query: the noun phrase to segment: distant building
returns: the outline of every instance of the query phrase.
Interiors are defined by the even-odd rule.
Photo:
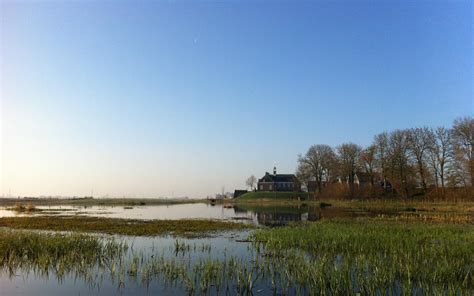
[[[276,167],[274,167],[273,174],[266,172],[264,176],[260,179],[258,181],[257,187],[258,191],[301,191],[301,183],[294,174],[277,174]]]

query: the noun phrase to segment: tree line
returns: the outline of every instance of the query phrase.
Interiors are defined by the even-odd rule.
[[[325,144],[318,144],[311,146],[305,154],[298,156],[297,176],[303,184],[314,189],[316,195],[336,197],[379,197],[383,195],[410,197],[417,195],[437,194],[442,195],[448,192],[455,192],[471,198],[474,181],[474,160],[473,156],[474,138],[474,118],[470,116],[456,119],[451,128],[439,127],[435,128],[425,127],[419,127],[380,133],[374,137],[373,141],[367,148],[353,143],[343,143],[334,148]]]

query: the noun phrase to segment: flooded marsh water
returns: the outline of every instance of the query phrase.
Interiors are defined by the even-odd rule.
[[[2,208],[0,215],[37,216],[65,215],[141,219],[145,220],[160,219],[180,220],[186,218],[228,220],[259,225],[257,230],[221,231],[210,236],[187,238],[166,235],[151,237],[93,234],[85,234],[84,238],[68,237],[73,234],[64,233],[54,237],[47,237],[51,232],[0,229],[0,233],[10,233],[10,241],[7,235],[1,237],[0,248],[3,252],[0,263],[0,295],[146,295],[302,295],[325,294],[332,295],[381,294],[404,295],[445,294],[472,295],[474,263],[471,255],[474,251],[474,229],[472,225],[429,224],[415,222],[385,221],[377,218],[380,212],[353,211],[302,204],[295,206],[222,205],[198,204],[121,207],[99,206],[85,207],[67,206],[39,206],[39,211],[23,214]],[[76,244],[82,246],[80,252],[75,249]],[[41,250],[37,252],[29,252],[36,247]],[[79,241],[90,241],[83,246]]]
[[[0,207],[0,217],[45,216],[53,215],[72,216],[82,216],[147,220],[210,219],[240,221],[257,225],[270,225],[287,224],[293,221],[316,221],[324,218],[347,217],[355,217],[372,216],[378,214],[364,211],[353,211],[332,207],[322,208],[318,205],[310,205],[304,204],[292,206],[225,205],[221,204],[212,205],[205,203],[196,203],[192,204],[155,205],[147,206],[81,206],[65,205],[37,206],[34,212],[18,212],[6,207]]]

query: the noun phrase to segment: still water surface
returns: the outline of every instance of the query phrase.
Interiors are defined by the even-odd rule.
[[[157,205],[149,206],[135,206],[131,207],[117,206],[72,206],[68,205],[40,206],[36,208],[42,211],[30,213],[20,213],[0,207],[0,217],[26,216],[37,215],[63,215],[88,216],[110,218],[119,218],[149,220],[154,219],[165,220],[194,219],[212,219],[240,221],[257,225],[265,225],[286,224],[292,221],[315,221],[323,218],[344,217],[350,217],[372,215],[371,213],[363,212],[356,212],[334,208],[321,208],[317,206],[300,205],[296,206],[225,206],[221,204],[213,205],[202,203],[196,203],[192,204]]]

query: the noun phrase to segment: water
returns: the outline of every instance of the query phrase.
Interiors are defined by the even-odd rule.
[[[226,295],[247,294],[241,290],[247,278],[255,279],[252,289],[255,295],[306,295],[310,292],[304,284],[301,286],[291,278],[284,279],[284,273],[274,275],[272,272],[281,268],[291,271],[293,261],[298,269],[301,263],[307,262],[311,265],[316,259],[303,252],[297,253],[304,258],[291,257],[286,261],[280,261],[279,256],[268,253],[258,245],[249,242],[248,237],[252,230],[220,232],[210,237],[184,239],[168,236],[146,237],[94,235],[104,239],[113,238],[126,243],[129,247],[120,263],[125,269],[118,268],[112,273],[109,265],[103,268],[93,268],[87,276],[70,271],[61,277],[53,271],[54,266],[46,273],[29,265],[20,266],[13,274],[7,269],[0,269],[0,295],[165,295],[189,295],[189,280],[193,283],[192,295]],[[164,219],[205,218],[242,221],[259,225],[283,225],[293,221],[313,221],[330,218],[339,217],[376,215],[376,213],[342,210],[334,207],[322,208],[310,205],[288,206],[274,206],[238,205],[232,206],[201,204],[179,204],[177,205],[135,206],[131,209],[120,206],[40,206],[41,211],[30,213],[17,213],[4,208],[0,210],[0,216],[51,215],[79,215],[103,217],[142,219]],[[207,291],[201,288],[202,280],[208,271],[214,272]],[[395,296],[404,294],[395,281],[389,289]],[[139,263],[136,274],[128,273],[136,257]],[[147,272],[157,267],[164,269],[147,276]],[[340,257],[336,257],[334,267],[340,266]],[[207,271],[199,270],[207,264],[212,265]],[[213,261],[219,269],[213,271]],[[237,265],[227,265],[235,261]],[[291,252],[282,257],[291,256]]]
[[[324,208],[302,204],[297,206],[264,206],[246,205],[238,206],[218,204],[214,205],[203,203],[194,203],[192,204],[181,204],[125,207],[123,206],[75,206],[67,205],[37,206],[36,209],[41,210],[30,213],[24,212],[19,213],[8,209],[4,207],[0,207],[0,217],[28,216],[35,215],[64,215],[85,216],[147,220],[155,219],[164,220],[195,219],[210,219],[240,221],[250,223],[257,225],[275,225],[286,224],[292,221],[315,221],[324,218],[345,217],[349,217],[373,215],[373,213],[363,212],[357,212],[330,207]]]

